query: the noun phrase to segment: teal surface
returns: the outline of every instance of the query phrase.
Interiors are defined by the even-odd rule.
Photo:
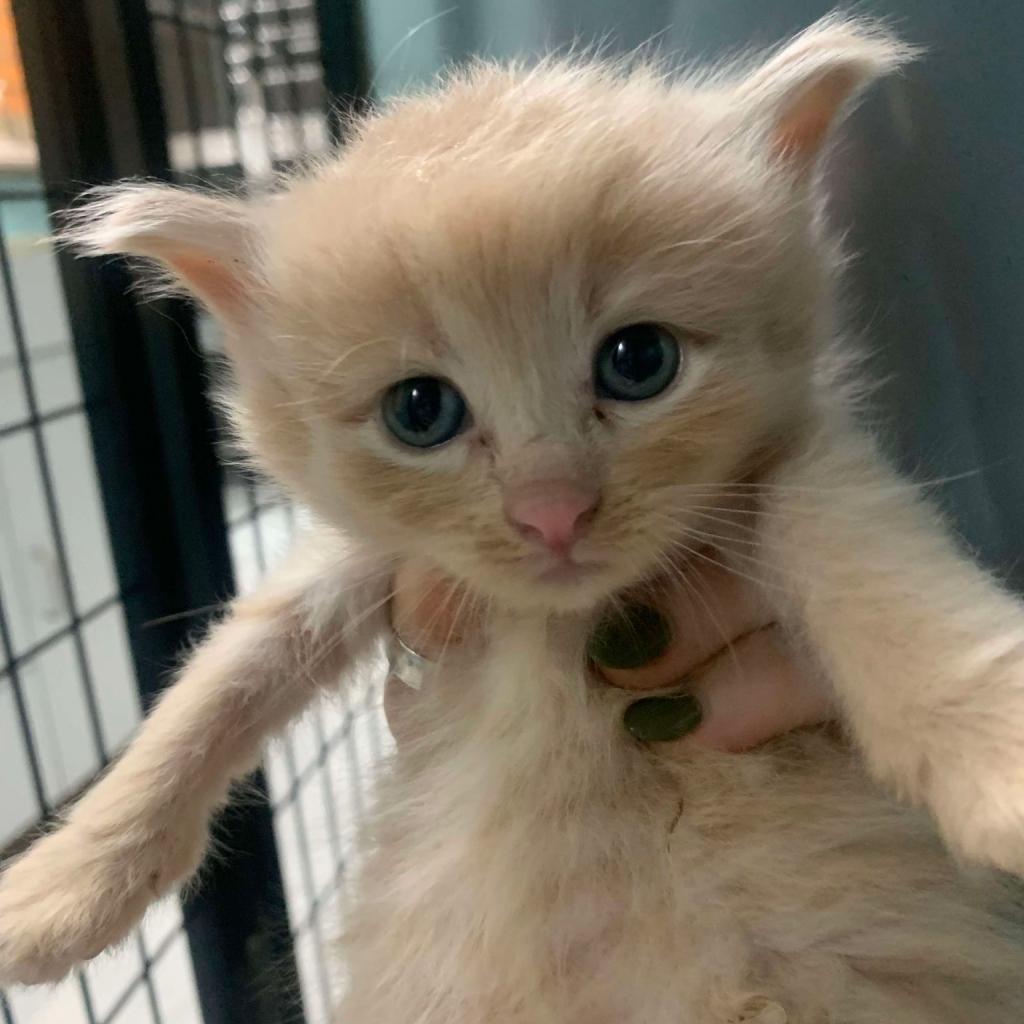
[[[11,239],[42,237],[50,230],[46,203],[41,194],[41,184],[37,178],[27,173],[9,174],[0,172],[0,207],[5,235]]]

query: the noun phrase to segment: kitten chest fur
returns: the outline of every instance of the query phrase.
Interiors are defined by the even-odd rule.
[[[791,738],[755,755],[692,754],[671,760],[630,740],[620,722],[630,695],[589,682],[584,666],[582,622],[537,620],[495,623],[492,655],[473,677],[452,661],[415,711],[420,744],[402,750],[383,788],[356,920],[346,940],[350,988],[338,1020],[389,1022],[586,1022],[590,1024],[702,1024],[706,1022],[875,1022],[976,1021],[978,985],[988,985],[994,1021],[1010,1021],[1024,1004],[1005,967],[1020,952],[993,908],[1003,897],[991,881],[970,884],[958,874],[922,819],[878,795],[841,743],[818,734]]]

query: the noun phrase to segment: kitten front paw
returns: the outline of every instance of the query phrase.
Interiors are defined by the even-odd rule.
[[[92,835],[87,827],[74,822],[42,839],[0,874],[0,985],[52,983],[66,975],[71,969],[124,939],[141,918],[149,905],[197,867],[205,844],[205,823],[193,827],[177,821],[173,829],[148,835],[132,843],[130,825],[121,834]]]

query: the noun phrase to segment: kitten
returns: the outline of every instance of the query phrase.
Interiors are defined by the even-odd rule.
[[[793,734],[753,754],[665,753],[634,743],[620,723],[629,695],[593,682],[583,653],[589,628],[615,591],[659,573],[728,518],[747,541],[724,558],[762,582],[764,599],[828,677],[869,772],[909,802],[926,806],[956,854],[1009,871],[1024,872],[1024,611],[958,550],[934,511],[888,468],[854,421],[832,356],[838,250],[823,229],[815,170],[832,126],[867,84],[912,55],[877,25],[830,17],[751,70],[739,67],[672,81],[651,69],[549,61],[532,70],[479,65],[359,123],[345,152],[296,177],[272,198],[247,201],[147,184],[116,187],[92,201],[69,234],[87,253],[128,253],[162,266],[166,285],[193,293],[221,320],[237,378],[230,405],[239,436],[259,463],[317,515],[321,524],[283,570],[235,607],[195,653],[122,759],[55,831],[8,868],[0,885],[0,979],[33,983],[54,978],[126,935],[150,902],[196,871],[210,815],[271,734],[374,649],[385,628],[390,571],[400,559],[423,554],[490,602],[487,655],[451,651],[415,707],[414,741],[400,751],[383,786],[346,963],[350,981],[340,1020],[380,1024],[580,1021],[595,1024],[1018,1022],[1024,1013],[1021,928],[997,872],[957,867],[928,818],[881,795],[846,744],[826,734]]]

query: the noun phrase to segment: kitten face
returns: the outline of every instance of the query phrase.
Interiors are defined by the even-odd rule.
[[[729,152],[697,98],[677,96],[647,80],[645,99],[591,83],[592,92],[561,104],[551,82],[539,98],[513,79],[505,87],[524,91],[511,112],[481,112],[433,156],[401,130],[432,133],[451,117],[444,103],[424,125],[408,107],[371,125],[345,158],[280,198],[267,228],[269,308],[284,387],[305,403],[259,413],[268,418],[301,412],[308,446],[281,458],[304,469],[295,482],[320,514],[348,525],[394,551],[429,555],[447,571],[505,599],[562,606],[588,604],[654,570],[678,547],[689,506],[709,503],[707,484],[728,482],[754,448],[768,442],[804,403],[816,285],[802,209],[739,147]],[[678,370],[663,390],[641,401],[618,400],[595,380],[595,363],[605,340],[636,324],[658,325],[667,346],[678,345]],[[386,393],[397,381],[436,377],[456,389],[468,409],[464,429],[436,448],[414,448],[393,436],[381,411]],[[550,545],[509,515],[525,493],[539,500],[568,491],[582,509],[569,552]],[[497,87],[485,76],[466,90],[466,102]]]
[[[491,596],[530,607],[584,608],[662,567],[681,550],[712,541],[724,493],[756,457],[809,415],[815,340],[830,334],[828,293],[834,254],[819,236],[812,170],[828,129],[852,95],[909,54],[876,26],[833,18],[822,21],[759,67],[670,83],[652,70],[548,62],[531,71],[479,65],[426,96],[401,102],[357,126],[343,152],[256,204],[160,187],[128,186],[104,194],[73,221],[68,236],[88,252],[128,252],[153,260],[219,316],[238,380],[230,403],[241,438],[261,463],[321,516],[396,556],[422,555]]]

